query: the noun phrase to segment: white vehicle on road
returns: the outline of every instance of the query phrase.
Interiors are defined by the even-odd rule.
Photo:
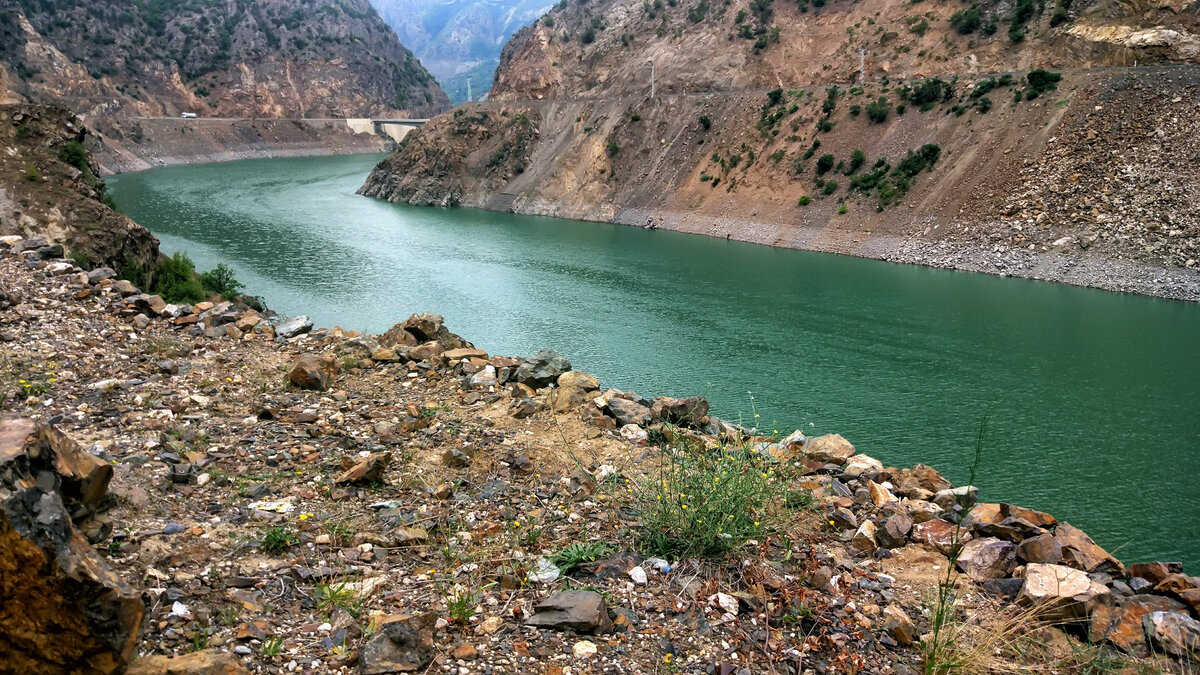
[[[181,118],[190,119],[197,118],[197,114],[192,112],[182,112],[180,116]]]

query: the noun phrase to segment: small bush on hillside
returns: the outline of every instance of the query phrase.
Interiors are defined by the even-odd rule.
[[[196,277],[194,264],[188,255],[182,252],[177,252],[170,257],[164,257],[159,262],[151,292],[160,296],[169,303],[193,304],[202,300],[205,296],[204,288]]]
[[[1036,69],[1029,72],[1026,77],[1028,84],[1028,88],[1025,93],[1026,99],[1033,99],[1044,92],[1055,90],[1062,78],[1061,73],[1053,72],[1042,69]]]
[[[799,206],[806,206],[810,204],[812,200],[808,195],[804,195],[799,198],[798,203]]]
[[[60,146],[57,153],[58,158],[62,161],[82,171],[88,171],[89,169],[87,152],[84,146],[77,141],[70,141]]]
[[[707,115],[703,115],[699,117],[699,122],[705,131],[711,129],[712,123],[711,119]]]
[[[875,101],[868,103],[866,108],[868,119],[874,123],[883,123],[887,119],[891,105],[887,98],[881,96]]]
[[[865,164],[866,156],[864,152],[860,150],[853,150],[850,163],[845,172],[846,175],[850,175],[856,172]]]
[[[831,154],[826,154],[817,159],[816,174],[820,176],[826,173],[833,168],[835,160],[834,156]]]
[[[222,263],[214,269],[200,275],[200,282],[203,288],[209,292],[221,295],[225,299],[230,299],[239,295],[245,286],[235,278],[233,269]]]
[[[833,180],[827,180],[823,185],[822,191],[826,195],[831,195],[836,192],[839,186],[838,182]]]
[[[966,10],[960,10],[954,13],[950,19],[950,23],[960,35],[967,35],[973,33],[981,27],[982,23],[982,19],[980,13],[973,7]]]

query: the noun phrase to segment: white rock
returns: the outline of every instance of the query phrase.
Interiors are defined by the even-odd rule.
[[[638,444],[645,444],[648,440],[648,433],[639,426],[635,424],[627,424],[621,428],[620,433],[621,437],[626,440]]]
[[[530,581],[544,583],[550,583],[558,579],[561,573],[558,567],[544,557],[537,560],[535,569],[531,570],[527,575]]]
[[[738,603],[737,599],[730,595],[720,592],[710,597],[710,603],[722,609],[725,613],[737,616],[738,611]]]
[[[592,642],[585,640],[583,640],[576,643],[573,647],[573,653],[576,658],[587,658],[593,656],[597,653],[597,646]]]
[[[642,567],[636,566],[628,571],[628,574],[632,581],[639,585],[644,585],[648,581],[646,572]]]

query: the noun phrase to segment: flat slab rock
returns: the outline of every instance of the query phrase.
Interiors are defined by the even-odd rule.
[[[526,624],[530,626],[595,634],[606,633],[611,626],[606,605],[602,596],[592,591],[572,590],[553,594],[536,605],[535,614],[526,620]]]

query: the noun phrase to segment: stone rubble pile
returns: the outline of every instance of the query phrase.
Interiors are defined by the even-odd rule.
[[[962,597],[980,612],[1018,605],[1135,657],[1194,658],[1200,641],[1200,581],[1170,561],[1125,566],[1078,529],[1048,514],[1003,503],[982,503],[974,486],[954,486],[931,467],[889,468],[839,435],[767,437],[717,418],[703,397],[650,397],[608,388],[550,349],[522,358],[490,355],[447,329],[441,316],[417,313],[380,335],[316,328],[305,317],[285,318],[226,302],[176,306],[137,289],[108,269],[80,270],[45,243],[0,237],[10,256],[0,256],[0,347],[22,376],[2,404],[23,417],[0,422],[0,583],[3,597],[28,598],[28,611],[0,615],[0,651],[21,639],[17,663],[90,664],[80,672],[117,672],[133,659],[130,673],[349,672],[554,672],[651,672],[666,665],[694,673],[916,672],[929,618],[911,571],[956,557],[958,570],[976,586]],[[723,562],[647,558],[637,553],[628,496],[657,453],[685,445],[703,453],[738,446],[792,477],[789,487],[810,497],[803,528],[783,539],[770,536]],[[547,559],[553,551],[581,541],[603,547],[598,558],[564,570]],[[54,641],[26,640],[57,625]],[[5,569],[3,560],[43,560]]]

